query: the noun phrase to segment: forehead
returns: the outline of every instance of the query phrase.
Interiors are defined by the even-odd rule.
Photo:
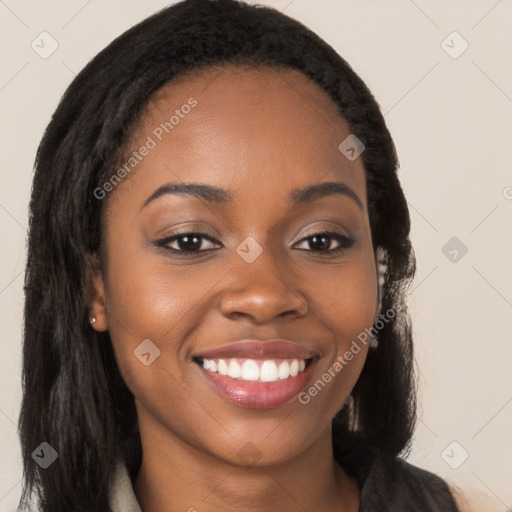
[[[272,191],[302,187],[316,182],[340,180],[359,192],[360,199],[365,204],[365,174],[360,158],[350,162],[337,148],[350,133],[349,126],[339,113],[335,104],[321,88],[297,70],[263,67],[259,68],[223,66],[193,72],[170,82],[153,95],[143,111],[127,145],[126,156],[146,145],[152,146],[145,156],[136,162],[134,171],[122,186],[147,194],[163,183],[185,181],[205,183],[231,189],[240,200],[257,191],[262,194]]]

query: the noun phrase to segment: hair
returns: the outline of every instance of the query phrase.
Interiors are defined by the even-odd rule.
[[[29,506],[29,499],[36,493],[40,511],[110,511],[109,490],[118,461],[124,461],[132,478],[137,474],[143,456],[134,400],[119,371],[108,332],[98,333],[88,323],[87,267],[90,256],[100,251],[104,204],[93,192],[113,175],[125,143],[152,95],[168,82],[191,71],[229,65],[299,70],[326,92],[352,131],[366,146],[361,156],[366,174],[369,221],[374,250],[383,249],[386,263],[381,309],[397,311],[378,332],[378,348],[371,349],[351,396],[332,422],[334,456],[340,457],[347,437],[360,440],[393,457],[409,449],[416,416],[416,406],[411,327],[406,302],[406,291],[415,271],[415,259],[409,238],[410,220],[407,204],[397,176],[398,163],[395,148],[376,100],[361,79],[335,50],[301,23],[272,8],[245,4],[234,0],[185,0],[154,14],[119,36],[86,65],[65,91],[37,150],[29,216],[28,256],[26,265],[23,356],[23,395],[19,425],[25,479],[20,506]],[[45,440],[58,452],[58,462],[43,470],[33,461],[32,452]]]

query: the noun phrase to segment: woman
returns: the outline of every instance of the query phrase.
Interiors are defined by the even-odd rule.
[[[334,50],[304,26],[273,9],[224,0],[186,0],[154,15],[121,35],[87,65],[67,89],[38,149],[30,211],[31,217],[26,282],[23,400],[20,421],[25,473],[23,507],[35,492],[41,511],[196,510],[449,511],[458,509],[443,480],[398,458],[409,449],[415,419],[412,338],[405,297],[414,269],[406,202],[396,175],[397,161],[394,146],[377,104],[363,82]]]

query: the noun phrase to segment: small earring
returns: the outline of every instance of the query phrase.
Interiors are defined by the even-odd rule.
[[[386,252],[383,248],[379,246],[377,250],[377,263],[378,283],[379,305],[379,310],[381,309],[382,303],[383,294],[383,290],[385,283],[385,276],[387,269],[387,263]]]
[[[378,347],[378,338],[376,336],[372,335],[371,334],[370,347],[370,348],[375,349]]]
[[[90,324],[93,325],[96,321],[96,317],[91,317],[89,320]]]

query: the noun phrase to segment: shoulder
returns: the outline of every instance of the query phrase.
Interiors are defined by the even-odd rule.
[[[468,512],[467,508],[459,508],[447,484],[444,480],[433,473],[408,463],[405,459],[383,452],[356,434],[350,432],[346,432],[335,437],[333,445],[335,457],[342,467],[357,480],[361,494],[361,503],[360,512]]]
[[[368,512],[388,510],[396,512],[414,510],[425,512],[460,512],[446,482],[435,474],[411,464],[401,458],[376,454],[371,467],[361,491],[361,502],[364,512]]]

